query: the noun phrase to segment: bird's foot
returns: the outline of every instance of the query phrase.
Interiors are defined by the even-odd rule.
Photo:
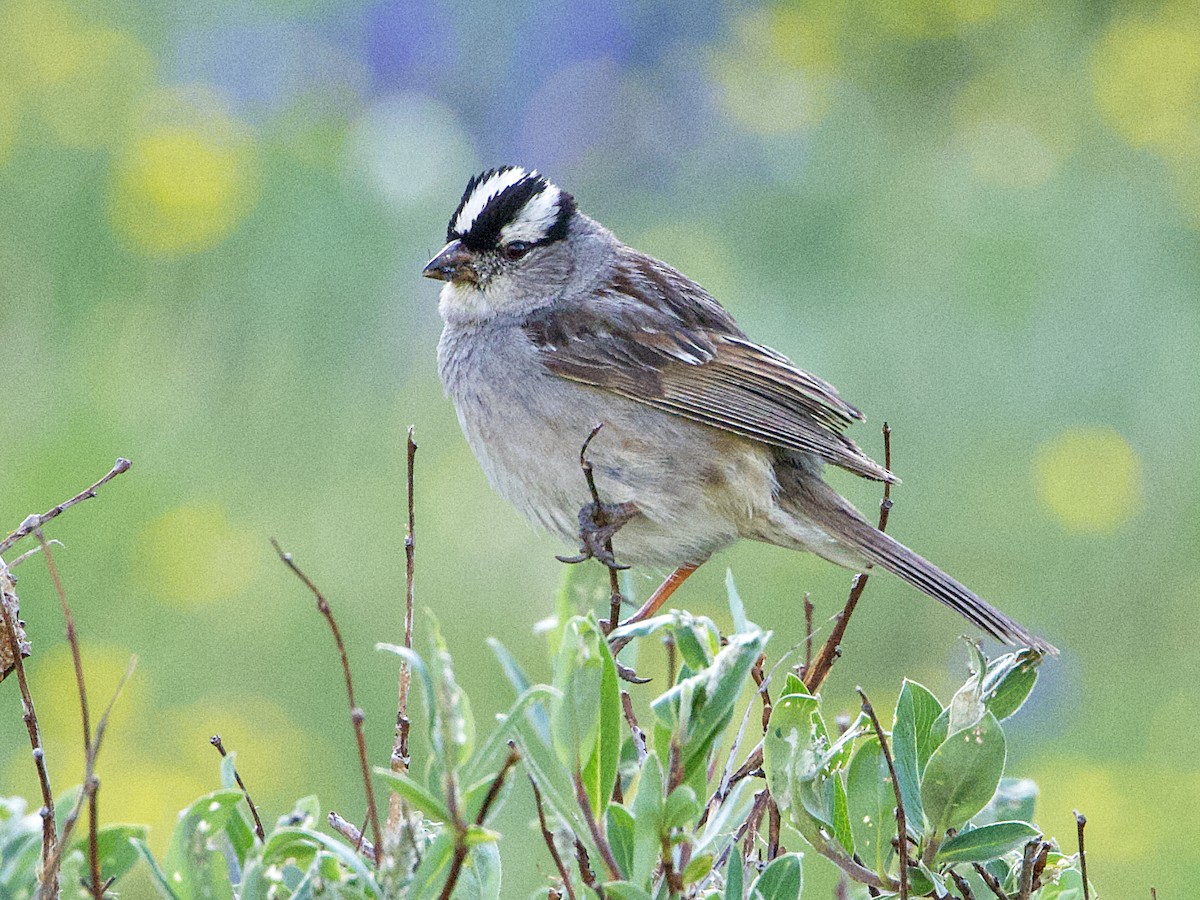
[[[581,508],[578,519],[581,544],[579,555],[569,557],[557,556],[562,563],[576,564],[594,558],[612,570],[622,570],[630,567],[616,563],[611,548],[611,541],[614,535],[638,513],[634,503],[604,503],[590,502]]]

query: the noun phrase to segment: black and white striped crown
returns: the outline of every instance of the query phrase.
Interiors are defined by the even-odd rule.
[[[534,245],[548,243],[565,237],[569,220],[575,209],[574,199],[537,172],[513,166],[504,166],[486,171],[470,179],[462,198],[448,225],[447,241],[459,240],[471,250],[485,250],[516,241]]]

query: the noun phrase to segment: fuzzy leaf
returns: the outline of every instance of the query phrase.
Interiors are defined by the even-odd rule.
[[[994,823],[959,833],[943,842],[936,856],[937,862],[944,864],[971,862],[984,862],[1003,855],[1026,844],[1041,833],[1026,822],[1010,821]]]
[[[1003,773],[1006,754],[1006,740],[1000,725],[991,712],[986,712],[978,723],[951,734],[932,756],[925,770],[921,788],[924,807],[928,821],[936,834],[944,834],[948,828],[958,828],[985,807],[995,792]]]

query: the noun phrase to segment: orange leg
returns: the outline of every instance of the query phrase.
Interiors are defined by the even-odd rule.
[[[681,565],[658,587],[641,607],[620,625],[627,625],[642,621],[654,615],[667,600],[700,565]],[[627,641],[622,641],[619,647],[614,644],[614,653],[624,646]]]

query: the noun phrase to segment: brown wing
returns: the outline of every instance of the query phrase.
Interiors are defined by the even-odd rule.
[[[840,398],[832,385],[795,367],[786,357],[748,340],[725,310],[700,287],[672,268],[628,249],[620,257],[608,292],[579,301],[564,300],[529,317],[524,327],[541,353],[546,368],[558,376],[605,389],[647,405],[775,446],[812,453],[830,463],[874,480],[895,481],[894,477],[840,432],[863,415]]]

